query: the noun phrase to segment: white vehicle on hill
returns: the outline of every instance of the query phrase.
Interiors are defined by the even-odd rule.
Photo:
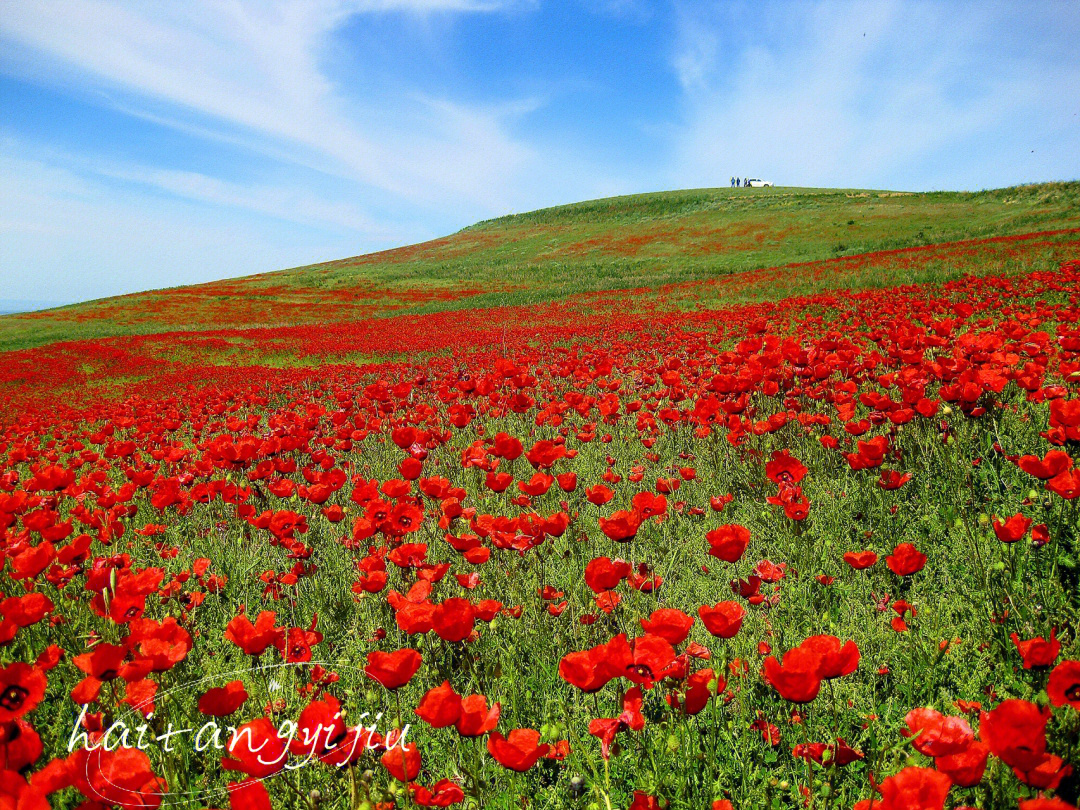
[[[762,187],[773,187],[773,182],[760,179],[752,178],[746,180],[744,184],[749,186],[757,188]]]

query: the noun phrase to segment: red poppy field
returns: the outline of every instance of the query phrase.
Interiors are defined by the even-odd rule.
[[[773,262],[722,275],[562,293],[543,301],[480,306],[468,278],[450,292],[389,296],[321,321],[307,312],[279,326],[254,327],[245,313],[224,327],[175,329],[184,303],[169,301],[161,327],[34,343],[4,354],[0,375],[0,808],[420,808],[791,808],[1064,810],[1077,804],[1080,733],[1080,229],[1071,221],[1028,219],[1029,228],[849,255]],[[120,304],[104,303],[93,318],[114,318]],[[666,223],[643,234],[688,233]]]

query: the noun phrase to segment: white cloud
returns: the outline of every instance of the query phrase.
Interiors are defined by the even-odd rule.
[[[37,55],[36,69],[69,74],[73,69],[109,90],[163,102],[267,139],[266,149],[418,204],[436,206],[462,199],[491,210],[504,203],[504,194],[493,193],[523,169],[530,151],[509,134],[499,111],[442,100],[427,104],[408,98],[394,108],[346,102],[322,69],[321,60],[331,34],[354,14],[395,11],[419,15],[448,12],[482,12],[501,8],[501,3],[464,0],[313,0],[296,3],[264,3],[251,0],[196,0],[184,3],[114,3],[103,0],[50,0],[46,2],[7,2],[0,11],[0,35]],[[351,88],[362,97],[364,88]]]
[[[1068,43],[1068,24],[1056,32],[1061,43],[1048,42],[1043,31],[1065,12],[1064,6],[1035,6],[1022,14],[999,5],[885,3],[765,5],[751,21],[735,5],[704,13],[700,7],[681,8],[679,40],[671,64],[684,90],[685,122],[676,139],[671,173],[677,186],[722,183],[731,175],[758,175],[786,185],[863,186],[918,188],[978,188],[1034,180],[1076,177],[1077,163],[1067,155],[1080,153],[1080,137],[1075,123],[1076,87],[1080,86],[1080,63],[1069,63],[1066,50],[1055,55],[1053,47]],[[1051,153],[1032,158],[1028,141],[1058,141]]]
[[[190,199],[220,204],[202,206],[162,195],[134,194],[102,177],[85,176],[43,161],[0,155],[0,186],[4,191],[0,220],[0,241],[3,245],[0,279],[4,298],[75,301],[118,293],[194,283],[338,258],[355,252],[355,236],[347,231],[335,233],[292,225],[282,211],[267,211],[277,221],[242,213],[261,207],[250,203],[248,190],[236,198],[237,190],[189,177],[184,195]],[[183,187],[186,180],[176,177],[155,177],[150,174],[142,180]],[[223,218],[219,205],[241,208],[241,214]],[[260,205],[268,210],[291,202],[286,200]]]
[[[157,169],[138,166],[98,166],[96,171],[101,175],[148,186],[192,201],[238,209],[294,223],[348,231],[378,242],[385,242],[402,236],[390,227],[376,223],[353,205],[328,200],[296,187],[233,183],[195,172]]]

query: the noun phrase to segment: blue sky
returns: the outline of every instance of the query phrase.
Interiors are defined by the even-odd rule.
[[[186,0],[182,3],[108,2],[101,0],[5,0],[0,10],[0,300],[70,301],[272,270],[367,252],[449,233],[484,217],[613,194],[727,184],[731,175],[767,177],[778,184],[927,190],[988,188],[1023,182],[1080,178],[1080,3],[983,3],[646,2],[635,0],[320,0],[279,4],[244,0]]]

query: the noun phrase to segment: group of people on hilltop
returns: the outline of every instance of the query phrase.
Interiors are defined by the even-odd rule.
[[[749,179],[741,179],[737,177],[731,177],[731,187],[738,187],[745,186],[749,187]]]

